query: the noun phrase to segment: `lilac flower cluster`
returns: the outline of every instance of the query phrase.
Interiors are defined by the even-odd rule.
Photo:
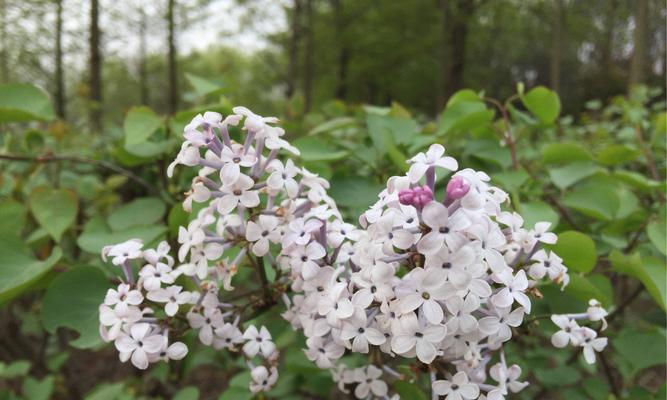
[[[570,280],[559,256],[541,247],[558,240],[545,221],[527,229],[520,215],[500,209],[509,196],[490,184],[487,174],[467,168],[457,172],[458,164],[438,143],[409,160],[408,174],[390,178],[378,201],[360,217],[360,229],[343,221],[334,201],[327,195],[329,182],[286,159],[283,163],[278,157],[280,151],[298,155],[298,151],[282,138],[284,131],[273,125],[277,119],[261,117],[240,106],[227,118],[211,111],[197,117],[184,129],[185,140],[175,161],[168,168],[169,177],[178,164],[200,167],[182,206],[191,213],[196,202],[202,204],[194,219],[179,230],[177,259],[169,255],[169,246],[163,242],[155,249],[144,250],[141,241],[133,240],[104,248],[102,257],[123,268],[125,279],[116,289],[111,289],[100,307],[101,336],[115,343],[123,362],[129,359],[139,368],[146,368],[150,362],[184,358],[188,347],[176,340],[179,317],[187,322],[186,329],[196,330],[201,343],[242,354],[251,370],[251,392],[270,390],[278,378],[279,354],[268,329],[252,325],[242,328],[251,310],[269,306],[282,297],[287,309],[282,316],[307,337],[305,355],[319,367],[330,370],[341,391],[352,391],[357,398],[390,398],[390,382],[404,377],[390,366],[400,362],[429,367],[433,396],[448,399],[500,399],[525,387],[519,366],[506,364],[503,347],[531,311],[530,295],[538,281],[547,278],[565,287]],[[573,328],[581,314],[552,317],[563,330],[554,335],[553,344],[560,348],[570,343],[583,347],[586,358],[606,345],[590,333],[591,328]],[[262,287],[243,304],[225,301],[226,293],[234,290],[233,279],[240,268],[254,268]],[[341,360],[349,353],[368,354],[369,364],[349,369]],[[596,303],[585,316],[592,321],[603,319],[604,310]],[[452,174],[441,191],[436,187],[437,172]],[[231,130],[245,131],[244,140],[234,141]],[[268,281],[264,266],[275,270],[275,280]],[[191,291],[184,290],[184,279],[190,280]],[[136,282],[132,263],[140,267]]]

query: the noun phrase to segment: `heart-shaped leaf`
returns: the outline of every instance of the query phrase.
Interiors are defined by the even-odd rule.
[[[98,310],[100,299],[103,299],[109,285],[103,272],[96,267],[80,266],[58,275],[50,285],[43,299],[43,306],[41,316],[45,329],[51,333],[55,333],[58,327],[65,327],[76,330],[80,334],[79,338],[71,342],[72,346],[79,348],[89,348],[100,344]]]
[[[39,187],[34,189],[30,195],[29,203],[32,213],[41,226],[45,228],[50,235],[57,241],[59,241],[63,233],[75,220],[78,209],[78,204],[76,195],[72,191],[64,189],[56,189],[48,187]]]
[[[55,115],[48,94],[34,86],[29,84],[8,84],[0,86],[0,122],[21,122],[39,120],[48,121],[54,119]]]
[[[5,235],[0,237],[0,253],[2,256],[2,266],[0,269],[0,302],[5,301],[15,296],[28,287],[52,268],[62,255],[62,251],[57,246],[53,249],[51,254],[46,260],[42,261],[35,258],[21,239],[10,235]]]

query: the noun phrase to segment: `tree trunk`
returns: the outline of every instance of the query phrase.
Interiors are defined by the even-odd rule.
[[[338,54],[338,65],[335,92],[334,91],[336,99],[345,100],[347,97],[347,76],[350,57],[350,50],[344,37],[344,33],[347,25],[344,14],[342,2],[341,0],[332,0],[331,4],[334,11],[335,27],[335,34],[339,45]]]
[[[454,93],[462,88],[464,84],[463,80],[466,55],[466,44],[468,32],[468,23],[474,12],[475,8],[475,2],[471,0],[458,0],[456,3],[456,10],[451,15],[450,23],[451,53],[445,89],[445,98],[449,98]]]
[[[97,133],[101,133],[102,127],[102,85],[101,78],[102,58],[100,48],[100,38],[101,34],[99,26],[99,5],[98,0],[91,0],[90,19],[90,31],[89,35],[90,59],[89,65],[90,71],[89,93],[90,107],[90,126],[93,131]]]
[[[139,37],[140,41],[139,46],[139,63],[138,67],[140,98],[141,104],[145,105],[149,105],[149,98],[147,68],[147,17],[145,11],[142,6],[139,11],[140,12],[139,31]]]
[[[62,40],[62,31],[63,19],[62,15],[63,9],[62,4],[62,0],[55,0],[57,9],[56,10],[56,21],[55,44],[55,102],[56,114],[60,119],[65,120],[66,118],[65,89],[64,82],[63,61]]]
[[[633,35],[633,41],[634,41],[629,81],[629,86],[646,82],[648,55],[648,38],[649,34],[648,19],[648,0],[635,0],[634,20],[635,24]]]
[[[305,30],[305,43],[304,54],[305,58],[304,75],[304,111],[309,112],[312,105],[313,88],[314,62],[313,55],[314,49],[313,16],[313,0],[306,0],[305,7],[305,15],[306,19]]]
[[[550,85],[552,90],[560,94],[561,69],[563,45],[564,39],[563,34],[564,18],[564,7],[563,0],[554,0],[555,5],[552,36],[553,34],[553,40],[551,52],[550,73]]]
[[[289,55],[287,77],[286,81],[287,84],[285,94],[288,99],[294,95],[297,77],[298,53],[301,31],[302,0],[294,0],[294,5],[292,15],[290,36],[288,53]]]
[[[174,16],[175,0],[169,0],[168,5],[167,17],[168,31],[168,58],[167,62],[169,91],[168,98],[168,110],[170,114],[175,114],[178,108],[178,92],[177,69],[175,35],[175,27]]]
[[[450,35],[449,24],[451,20],[451,10],[449,0],[439,0],[441,22],[439,55],[439,71],[437,79],[438,82],[437,89],[436,113],[440,113],[446,104],[447,96],[447,86],[449,82],[449,45]]]
[[[8,50],[7,27],[7,17],[6,19],[7,9],[6,0],[0,0],[0,82],[5,83],[10,80],[9,75],[9,55]]]

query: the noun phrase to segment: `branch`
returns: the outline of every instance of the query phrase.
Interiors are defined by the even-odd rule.
[[[40,163],[63,162],[71,162],[92,165],[98,168],[109,170],[122,175],[144,187],[147,190],[161,196],[171,204],[173,199],[164,197],[163,192],[156,187],[152,185],[147,181],[128,170],[109,162],[76,156],[60,155],[48,154],[40,156],[12,155],[13,154],[0,154],[0,160],[4,160],[21,162]]]
[[[504,106],[498,101],[492,98],[486,98],[486,96],[483,100],[490,103],[497,107],[501,113],[504,123],[505,127],[505,131],[503,137],[509,147],[511,154],[512,161],[512,165],[514,170],[519,170],[520,168],[516,152],[516,149],[514,137],[506,107]],[[510,98],[508,102],[512,99]]]

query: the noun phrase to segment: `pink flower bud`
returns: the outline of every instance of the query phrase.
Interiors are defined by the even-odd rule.
[[[459,176],[454,176],[448,183],[446,190],[448,200],[454,200],[459,199],[463,197],[467,194],[470,189],[468,182],[463,177]]]
[[[412,205],[420,210],[425,205],[433,200],[433,194],[429,187],[425,185],[421,187],[416,187],[408,189],[402,189],[399,193],[399,202],[404,205]]]
[[[412,205],[413,200],[414,196],[413,190],[409,188],[407,189],[403,189],[399,191],[399,202],[404,205]]]

